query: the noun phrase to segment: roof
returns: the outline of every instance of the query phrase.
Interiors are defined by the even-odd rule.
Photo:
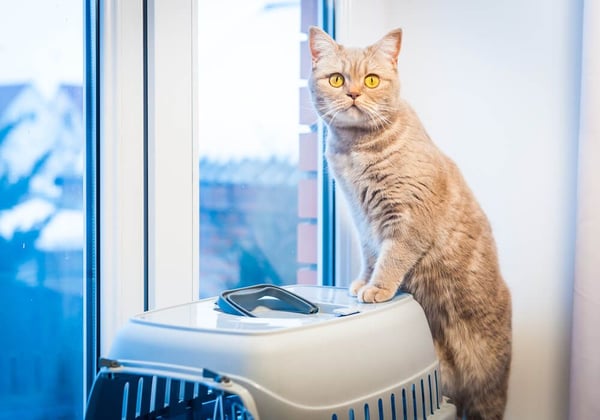
[[[81,85],[69,84],[61,84],[58,89],[58,90],[66,93],[67,95],[77,107],[79,109],[83,109],[83,88]]]
[[[300,173],[297,163],[292,162],[279,158],[273,157],[269,159],[250,158],[239,160],[217,161],[205,158],[200,159],[200,179],[201,183],[208,183],[226,185],[238,185],[247,184],[265,186],[284,185],[293,186],[297,184],[300,178]]]
[[[22,84],[0,85],[0,118],[5,110],[24,88],[25,88],[29,85],[23,83]]]

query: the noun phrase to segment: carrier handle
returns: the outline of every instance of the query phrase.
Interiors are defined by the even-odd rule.
[[[298,313],[303,314],[313,314],[319,311],[318,306],[300,296],[285,289],[277,286],[265,284],[259,285],[225,291],[221,293],[216,303],[223,312],[230,314],[251,317],[257,317],[252,311],[259,306],[264,306],[274,310]]]

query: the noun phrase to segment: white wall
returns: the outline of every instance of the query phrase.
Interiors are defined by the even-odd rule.
[[[380,0],[342,0],[337,3],[338,40],[351,45],[367,45],[390,29],[401,26],[405,33],[399,63],[404,96],[415,106],[435,142],[458,163],[491,221],[498,246],[502,270],[513,296],[513,361],[506,419],[565,419],[568,415],[569,350],[573,270],[580,33],[580,1],[550,0],[543,3],[508,0],[504,2]]]

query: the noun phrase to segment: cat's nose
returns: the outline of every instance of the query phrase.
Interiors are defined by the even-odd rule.
[[[353,100],[357,100],[355,99],[360,96],[360,93],[356,92],[348,92],[347,95],[348,96],[352,98]]]

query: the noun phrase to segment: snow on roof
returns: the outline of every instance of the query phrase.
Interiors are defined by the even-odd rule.
[[[292,186],[296,185],[300,177],[300,173],[297,164],[286,159],[281,159],[274,157],[268,159],[255,158],[238,160],[219,161],[207,158],[200,159],[200,182],[204,184],[211,183],[225,185],[229,184],[238,185],[249,185],[264,186],[287,185]]]
[[[31,230],[37,225],[42,223],[49,218],[52,213],[56,210],[55,205],[45,199],[37,198],[33,198],[17,205],[8,210],[0,211],[0,235],[6,239],[11,240],[17,231],[23,232]]]
[[[43,229],[35,244],[37,249],[44,251],[59,251],[79,249],[83,249],[84,227],[83,211],[79,210],[59,210]]]

